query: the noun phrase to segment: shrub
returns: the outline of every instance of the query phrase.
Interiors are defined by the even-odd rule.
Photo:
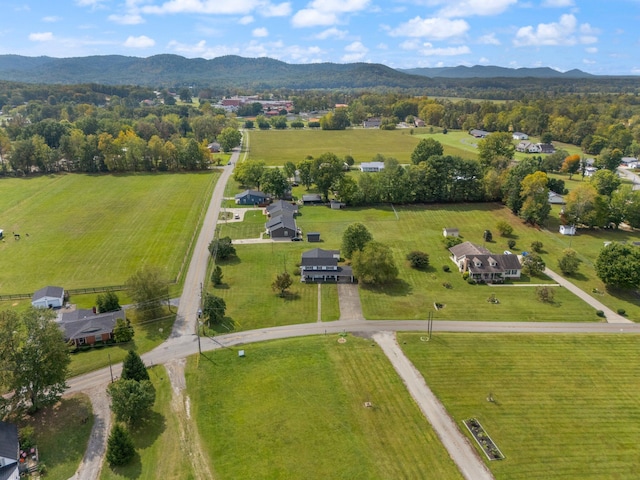
[[[533,241],[530,246],[532,250],[533,251],[540,254],[543,248],[543,243],[539,241]]]
[[[600,310],[597,310],[596,313],[597,316],[600,317],[604,318],[605,316],[605,315],[604,311]]]
[[[449,282],[443,282],[442,286],[448,289],[452,288],[452,284]]]
[[[446,272],[450,272],[450,266],[448,265],[443,265],[442,268],[443,271]]]
[[[620,315],[624,316],[626,314],[626,310],[622,308],[618,308],[620,309],[617,309],[617,313]]]
[[[516,243],[516,241],[512,239],[511,239],[509,240],[508,240],[507,244],[510,249],[513,249],[515,247]]]
[[[492,240],[492,232],[489,230],[485,230],[483,234],[483,239],[487,242],[491,242]]]
[[[409,262],[412,268],[419,269],[426,269],[429,265],[429,256],[427,253],[420,251],[413,251],[407,254],[406,258]]]
[[[506,236],[510,236],[513,232],[513,227],[507,222],[503,220],[497,223],[496,227],[501,236],[506,237]]]
[[[554,292],[551,287],[543,286],[536,288],[536,294],[539,300],[544,303],[554,303]]]
[[[467,279],[467,283],[471,285],[476,285],[477,283],[477,282],[474,278],[470,277]]]
[[[462,239],[458,237],[443,237],[443,239],[442,240],[446,249],[450,248],[461,243],[462,243]]]
[[[463,279],[466,280],[469,278],[469,272],[467,271],[465,271],[462,276]]]

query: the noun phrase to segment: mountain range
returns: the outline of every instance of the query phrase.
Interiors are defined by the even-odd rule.
[[[30,83],[59,84],[97,83],[109,85],[136,85],[156,87],[170,87],[190,85],[262,89],[288,88],[293,89],[388,88],[424,88],[436,85],[436,79],[446,78],[479,81],[483,79],[530,79],[536,82],[540,79],[586,79],[603,79],[578,70],[561,73],[550,68],[522,68],[514,69],[494,66],[394,69],[381,64],[361,63],[338,64],[334,63],[292,64],[269,58],[246,58],[238,56],[224,56],[208,60],[200,58],[189,59],[177,55],[163,54],[145,58],[114,55],[65,58],[0,55],[0,80]]]

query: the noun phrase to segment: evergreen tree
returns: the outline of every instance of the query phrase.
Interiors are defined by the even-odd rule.
[[[140,356],[134,350],[130,350],[124,360],[121,378],[125,380],[137,380],[135,381],[149,380],[149,375],[145,365]]]
[[[126,428],[119,423],[116,423],[113,427],[109,436],[107,446],[106,458],[110,465],[115,466],[125,465],[132,460],[135,454],[135,446],[130,434]]]

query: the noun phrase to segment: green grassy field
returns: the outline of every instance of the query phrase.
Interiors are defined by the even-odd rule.
[[[506,460],[487,462],[496,479],[637,479],[640,427],[640,406],[637,401],[640,391],[637,375],[640,364],[640,358],[637,354],[640,338],[636,335],[551,335],[435,334],[429,343],[421,342],[419,334],[398,334],[400,344],[463,432],[468,433],[461,422],[473,416],[479,420],[504,454]],[[490,392],[496,403],[486,400]]]
[[[34,429],[34,438],[37,445],[41,463],[46,466],[46,478],[53,480],[65,480],[73,476],[79,465],[87,447],[93,423],[93,416],[91,403],[88,397],[84,395],[76,395],[63,399],[54,406],[44,408],[32,417],[29,417],[18,423],[20,428],[30,424]]]
[[[90,176],[66,174],[2,180],[3,194],[0,200],[1,222],[6,238],[0,245],[0,293],[30,293],[46,285],[60,285],[68,289],[121,284],[136,270],[145,264],[158,265],[164,269],[169,280],[175,279],[185,258],[185,253],[194,234],[203,207],[206,203],[218,175],[211,172],[180,174],[146,174]],[[11,232],[21,233],[21,239],[15,241]]]
[[[326,152],[331,152],[340,157],[351,155],[357,163],[370,161],[373,157],[380,153],[388,157],[394,157],[402,163],[410,163],[410,156],[420,139],[417,135],[411,135],[409,128],[392,131],[387,131],[376,129],[352,129],[340,131],[307,130],[300,131],[288,130],[250,131],[250,160],[264,161],[268,165],[284,165],[288,160],[296,164],[309,155],[316,157]],[[423,130],[414,129],[416,133]]]
[[[187,386],[200,436],[220,480],[245,478],[364,479],[419,478],[456,479],[461,477],[430,426],[411,399],[383,353],[368,340],[349,336],[346,343],[339,344],[337,335],[278,341],[245,346],[246,357],[240,359],[235,351],[225,349],[207,353],[196,368],[196,358],[190,358],[187,370]],[[364,408],[364,402],[372,402],[372,408]]]
[[[180,432],[179,421],[171,407],[172,391],[167,372],[162,365],[149,369],[150,378],[156,389],[156,399],[154,407],[146,419],[131,429],[137,453],[131,463],[123,467],[111,467],[105,462],[100,475],[100,480],[139,479],[155,480],[160,478],[164,479],[187,480],[194,479],[188,451],[189,445],[180,442]]]

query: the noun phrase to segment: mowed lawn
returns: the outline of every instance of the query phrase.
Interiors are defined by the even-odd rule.
[[[166,369],[162,366],[156,366],[148,370],[152,382],[156,390],[156,399],[153,409],[146,417],[130,428],[136,449],[135,457],[128,465],[121,467],[110,467],[105,460],[100,476],[100,480],[141,479],[156,480],[154,479],[180,480],[195,479],[192,472],[189,451],[189,444],[181,442],[181,430],[179,422],[184,419],[178,418],[172,408],[172,390]]]
[[[294,339],[246,345],[244,358],[239,358],[236,350],[226,349],[208,352],[198,360],[191,356],[187,370],[187,384],[192,410],[204,446],[213,464],[217,479],[269,479],[276,478],[319,479],[367,479],[420,478],[455,479],[462,478],[430,426],[412,400],[382,351],[370,340],[347,336],[345,344],[338,343],[339,337],[334,335]],[[365,407],[364,402],[371,402],[372,407]]]
[[[429,343],[420,341],[420,333],[398,334],[400,344],[463,432],[462,420],[474,417],[478,419],[506,457],[503,461],[486,462],[497,479],[519,480],[548,479],[638,479],[640,423],[640,385],[638,381],[640,336],[633,335],[557,335],[435,334]],[[496,403],[486,401],[490,392]]]
[[[166,272],[167,280],[174,280],[178,274],[197,226],[203,207],[207,205],[218,174],[210,171],[201,173],[108,175],[96,176],[66,174],[2,180],[2,195],[0,199],[1,225],[7,239],[0,243],[0,294],[29,293],[47,285],[61,285],[67,289],[122,284],[138,269],[145,265],[159,266]],[[12,232],[20,233],[21,240],[14,240]]]
[[[482,244],[482,235],[485,229],[494,230],[494,241],[484,245],[493,252],[502,253],[507,247],[507,239],[500,237],[495,229],[497,221],[504,219],[514,225],[515,253],[530,249],[531,241],[539,240],[546,244],[550,243],[549,233],[526,226],[505,208],[497,204],[454,204],[450,205],[425,205],[397,207],[383,206],[376,208],[349,208],[342,210],[333,210],[322,207],[303,207],[298,222],[303,231],[319,231],[324,241],[319,244],[297,243],[305,248],[339,249],[344,231],[350,223],[359,222],[365,224],[375,239],[390,246],[400,273],[397,283],[381,288],[371,288],[361,285],[360,292],[365,317],[369,319],[426,319],[430,311],[439,319],[513,321],[598,321],[595,310],[564,289],[554,287],[555,303],[547,304],[538,301],[534,287],[496,287],[484,285],[470,285],[463,281],[442,242],[442,227],[458,227],[464,240]],[[413,250],[426,251],[430,256],[431,267],[426,271],[418,271],[410,268],[405,260],[406,254]],[[552,283],[548,278],[526,278],[514,284]],[[496,305],[486,301],[493,293],[501,303]],[[445,304],[444,308],[436,312],[433,306],[435,302]],[[443,272],[443,265],[450,267],[450,272]],[[450,283],[452,288],[444,288],[443,283]]]
[[[263,161],[267,165],[284,165],[288,160],[296,164],[309,155],[316,157],[327,152],[331,152],[341,158],[347,155],[351,155],[357,163],[368,162],[379,153],[387,157],[394,157],[402,163],[410,163],[411,154],[421,139],[416,135],[412,135],[410,129],[401,129],[390,131],[375,129],[351,129],[339,131],[325,131],[318,129],[306,129],[302,130],[271,130],[267,131],[255,130],[250,131],[250,160]],[[414,129],[416,133],[422,130]]]

